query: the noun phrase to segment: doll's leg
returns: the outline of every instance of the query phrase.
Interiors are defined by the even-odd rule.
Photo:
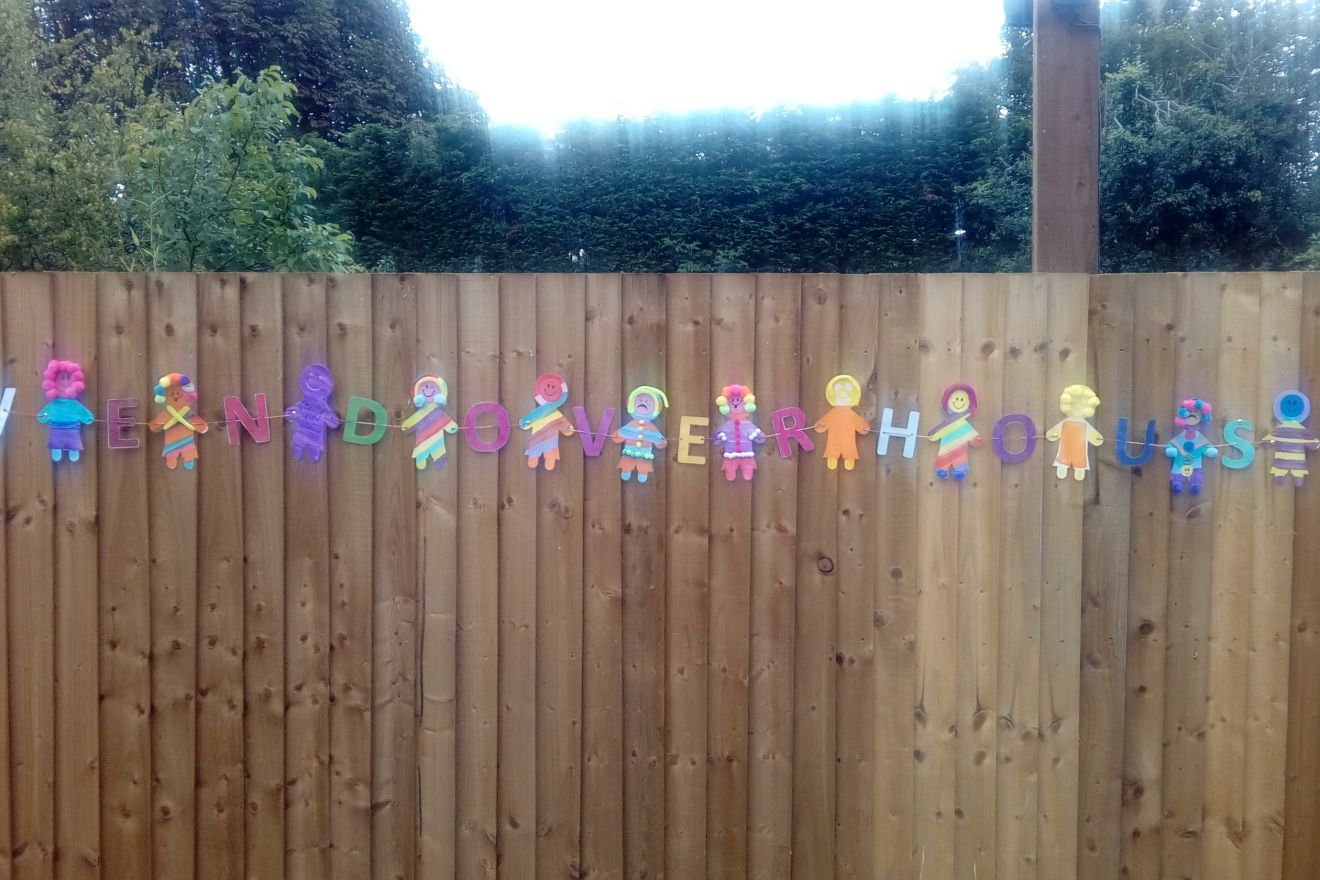
[[[968,464],[964,462],[954,467],[952,471],[952,475],[954,479],[960,481],[965,480],[968,472]]]
[[[837,457],[827,457],[827,466],[829,470],[837,470],[839,458]]]
[[[1076,481],[1084,481],[1086,476],[1086,469],[1082,468],[1074,468],[1074,477]]]
[[[850,471],[854,469],[856,462],[856,458],[845,458],[843,461],[845,470]]]
[[[636,462],[632,459],[627,457],[622,457],[619,466],[621,480],[626,482],[630,481],[636,466]]]
[[[560,452],[557,446],[545,451],[544,457],[545,469],[548,471],[553,471],[560,457]]]
[[[637,463],[636,469],[637,473],[637,478],[639,483],[644,483],[648,481],[652,466],[650,462],[643,461]]]
[[[1056,462],[1055,468],[1057,478],[1061,479],[1065,479],[1068,475],[1069,466],[1068,465]]]
[[[182,450],[182,458],[185,469],[190,470],[194,469],[198,457],[198,453],[194,443],[191,443]]]
[[[1203,471],[1199,468],[1192,473],[1190,484],[1190,490],[1191,494],[1196,495],[1200,494],[1202,487]]]
[[[722,467],[727,481],[734,481],[737,475],[738,463],[736,459],[727,458],[722,462]]]
[[[746,458],[741,460],[741,466],[742,476],[744,481],[751,481],[756,467],[756,463],[754,458]]]
[[[1176,494],[1179,494],[1183,491],[1184,487],[1183,477],[1179,474],[1175,474],[1171,476],[1171,491]]]

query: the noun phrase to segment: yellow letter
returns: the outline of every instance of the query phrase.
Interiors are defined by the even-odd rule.
[[[695,454],[691,451],[693,446],[706,443],[706,438],[691,434],[691,430],[695,427],[705,427],[709,425],[709,418],[697,416],[681,416],[680,423],[679,445],[677,459],[678,463],[704,465],[707,458]]]

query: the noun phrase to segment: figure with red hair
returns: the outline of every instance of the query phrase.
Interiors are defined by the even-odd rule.
[[[85,390],[85,376],[79,364],[69,360],[51,360],[43,373],[42,387],[49,401],[37,416],[39,423],[50,425],[48,445],[51,461],[60,462],[66,454],[70,462],[78,462],[84,447],[81,438],[81,425],[91,425],[94,420],[93,414],[76,398]]]
[[[565,380],[557,374],[547,373],[542,375],[535,381],[534,398],[538,406],[518,421],[520,429],[531,431],[526,452],[528,468],[536,468],[543,459],[545,470],[553,471],[560,457],[559,437],[573,434],[572,423],[559,411],[568,399],[569,389]]]
[[[766,435],[750,418],[756,410],[755,396],[749,386],[737,384],[723,387],[716,401],[717,407],[726,420],[714,434],[711,443],[723,449],[723,471],[728,481],[734,481],[739,472],[744,481],[750,481],[756,469],[756,447],[765,443]]]
[[[966,479],[969,463],[969,447],[980,446],[985,440],[970,423],[977,410],[977,399],[975,391],[970,385],[959,383],[946,388],[941,399],[941,407],[947,417],[933,429],[930,439],[939,443],[935,461],[936,475],[941,479],[952,478],[959,481]]]
[[[164,410],[153,418],[147,425],[152,432],[164,432],[164,442],[162,454],[169,469],[176,469],[181,461],[186,470],[194,470],[199,456],[195,440],[196,435],[208,431],[209,424],[199,416],[191,415],[192,409],[198,398],[196,388],[188,377],[179,373],[172,373],[162,376],[154,388],[154,401],[164,405]]]

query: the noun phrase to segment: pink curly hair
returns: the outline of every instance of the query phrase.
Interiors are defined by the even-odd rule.
[[[80,365],[72,361],[55,359],[49,362],[43,373],[42,386],[48,400],[59,398],[75,398],[86,389],[85,376]]]
[[[1201,417],[1198,427],[1206,427],[1212,419],[1213,408],[1210,402],[1197,398],[1184,400],[1178,410],[1175,422],[1178,427],[1187,427],[1189,418],[1193,413]]]

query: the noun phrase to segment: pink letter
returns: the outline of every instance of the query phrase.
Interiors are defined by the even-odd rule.
[[[574,414],[578,433],[581,438],[581,445],[586,456],[593,457],[600,456],[605,443],[610,436],[615,414],[615,408],[607,407],[604,411],[597,431],[593,433],[585,407],[575,405]]]
[[[226,422],[228,441],[231,446],[238,446],[240,441],[239,424],[258,443],[266,443],[270,441],[271,434],[266,395],[258,391],[254,396],[254,403],[256,410],[255,418],[243,405],[239,397],[232,395],[224,397],[224,409]]]
[[[464,425],[470,447],[476,452],[496,452],[508,442],[511,432],[511,425],[507,410],[499,404],[491,401],[475,403],[466,413]],[[489,412],[494,412],[497,424],[497,435],[494,441],[483,440],[479,435],[477,423],[479,417]]]
[[[139,405],[139,399],[111,399],[107,401],[107,444],[109,449],[134,449],[140,447],[140,439],[132,433],[135,423],[135,419],[125,414],[136,410]]]
[[[802,450],[809,452],[814,449],[814,445],[803,429],[807,424],[805,412],[797,407],[788,407],[775,410],[772,415],[772,421],[781,458],[790,458],[793,453],[789,443],[790,438],[796,441]]]

